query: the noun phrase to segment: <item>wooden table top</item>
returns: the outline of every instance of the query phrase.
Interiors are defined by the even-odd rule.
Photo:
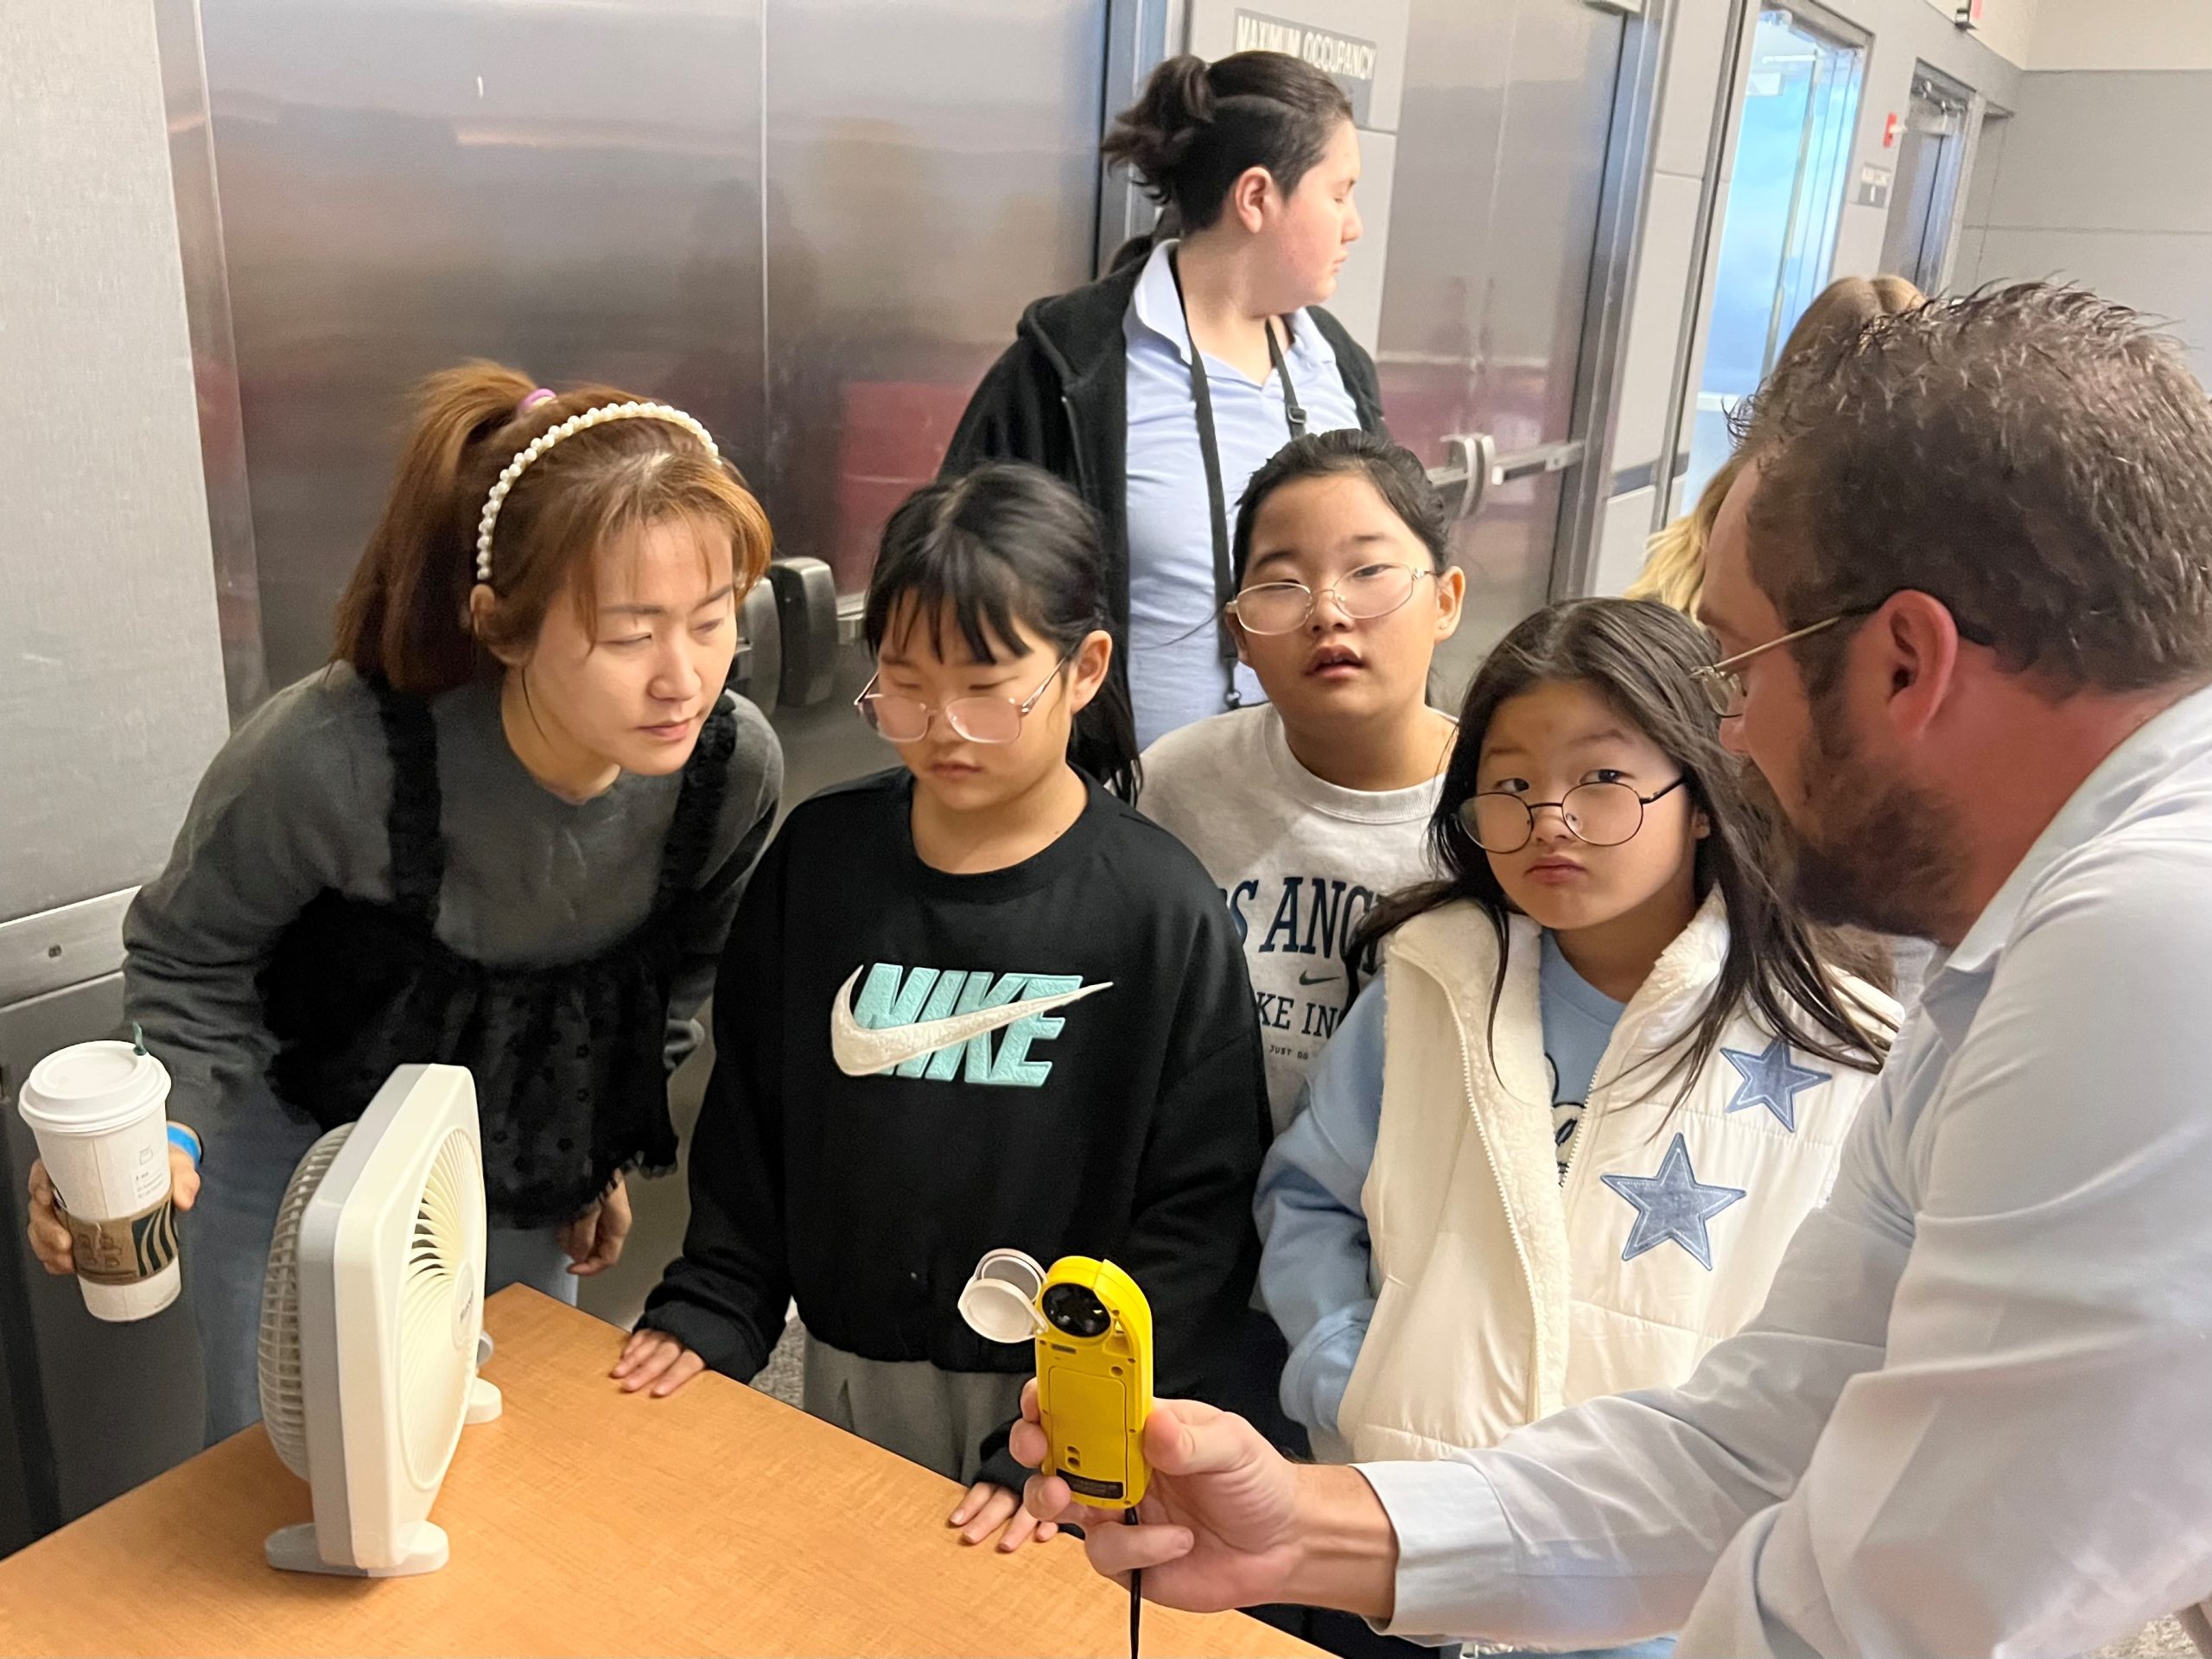
[[[623,1396],[606,1376],[622,1338],[616,1329],[531,1291],[515,1287],[490,1299],[486,1317],[497,1349],[484,1374],[504,1391],[503,1417],[466,1430],[431,1517],[451,1535],[449,1565],[427,1576],[374,1581],[281,1573],[266,1566],[262,1545],[273,1529],[311,1517],[308,1489],[282,1466],[257,1425],[0,1562],[0,1654],[859,1655],[1126,1654],[1127,1596],[1089,1571],[1078,1544],[1065,1538],[1003,1558],[992,1547],[963,1548],[944,1522],[958,1495],[954,1484],[711,1372],[665,1401]],[[1316,1650],[1243,1615],[1196,1616],[1146,1607],[1145,1652],[1198,1656],[1306,1655]]]

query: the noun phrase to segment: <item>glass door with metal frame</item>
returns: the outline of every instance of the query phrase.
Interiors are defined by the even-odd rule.
[[[1764,6],[1758,12],[1744,82],[1744,94],[1713,286],[1708,341],[1693,407],[1689,464],[1681,500],[1693,500],[1732,449],[1729,416],[1771,368],[1798,316],[1831,279],[1838,227],[1844,200],[1866,57],[1866,38],[1809,9]]]
[[[1937,292],[1948,280],[1947,264],[1953,236],[1972,98],[1967,89],[1922,65],[1916,67],[1897,153],[1895,180],[1880,264],[1881,271],[1906,276],[1924,291]]]

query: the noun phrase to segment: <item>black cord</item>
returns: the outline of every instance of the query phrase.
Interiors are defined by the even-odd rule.
[[[1142,1568],[1133,1568],[1130,1577],[1129,1637],[1129,1659],[1140,1659],[1140,1635],[1141,1630]],[[1133,1507],[1124,1511],[1124,1524],[1133,1526],[1140,1524],[1137,1510]]]

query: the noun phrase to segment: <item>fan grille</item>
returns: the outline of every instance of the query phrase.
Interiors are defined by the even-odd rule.
[[[258,1380],[264,1423],[270,1442],[283,1464],[301,1479],[309,1478],[299,1335],[298,1235],[304,1211],[354,1127],[347,1123],[331,1129],[315,1142],[295,1169],[279,1208],[267,1268],[257,1342]]]
[[[420,1486],[433,1487],[442,1476],[463,1425],[480,1317],[481,1172],[474,1147],[465,1133],[449,1132],[433,1159],[410,1231],[406,1265],[399,1292],[397,1371],[402,1456],[410,1478]],[[257,1352],[263,1416],[268,1437],[283,1465],[302,1480],[309,1478],[299,1325],[298,1235],[304,1213],[354,1126],[343,1124],[319,1138],[295,1170],[277,1216],[264,1284]]]
[[[468,1382],[474,1370],[481,1288],[477,1277],[480,1248],[473,1236],[480,1224],[482,1177],[474,1147],[466,1135],[448,1133],[432,1162],[411,1230],[406,1273],[400,1294],[399,1357],[404,1454],[413,1478],[427,1485],[441,1478],[465,1420]]]

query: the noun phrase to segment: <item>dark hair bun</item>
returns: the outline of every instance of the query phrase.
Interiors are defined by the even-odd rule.
[[[1187,156],[1198,130],[1213,119],[1215,100],[1205,60],[1187,53],[1161,62],[1149,77],[1135,105],[1119,115],[1102,145],[1102,153],[1109,161],[1128,166],[1161,200],[1173,200],[1177,168]]]
[[[1351,118],[1351,101],[1332,79],[1302,59],[1275,52],[1247,50],[1209,64],[1196,55],[1183,54],[1155,67],[1136,103],[1119,115],[1101,146],[1105,160],[1130,168],[1155,200],[1175,207],[1186,230],[1202,230],[1218,218],[1224,199],[1234,181],[1252,166],[1266,168],[1287,194],[1321,157],[1340,123]]]

